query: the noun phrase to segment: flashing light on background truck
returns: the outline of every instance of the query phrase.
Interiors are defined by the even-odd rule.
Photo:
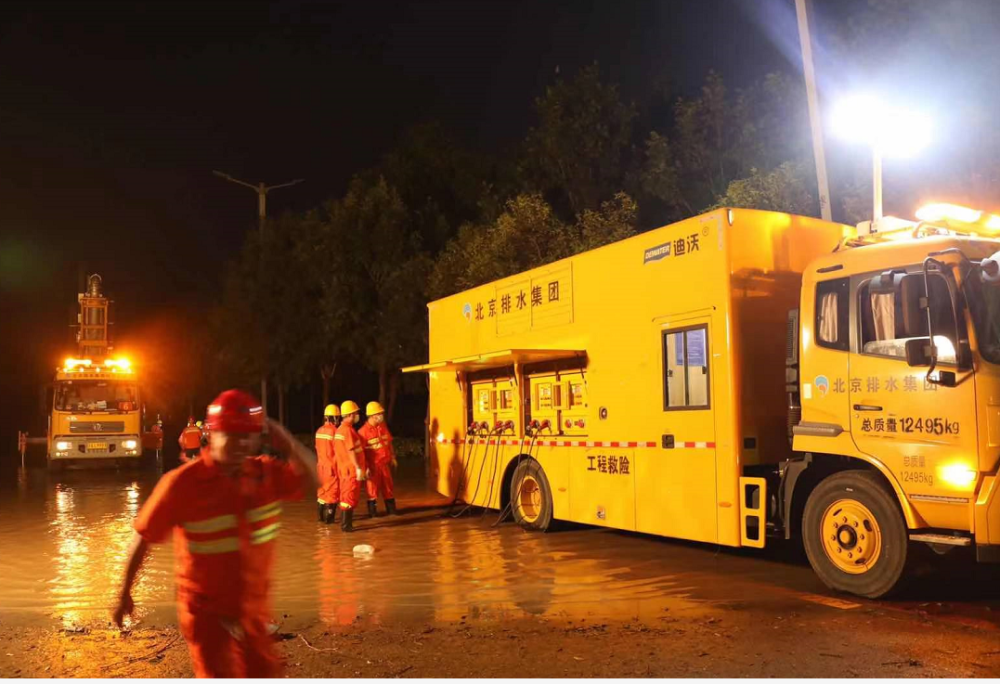
[[[103,368],[113,372],[121,372],[128,373],[132,371],[130,359],[125,358],[120,358],[116,359],[108,359],[103,362]],[[63,372],[71,372],[86,369],[91,369],[95,366],[91,359],[84,359],[68,358],[64,361],[63,368]]]

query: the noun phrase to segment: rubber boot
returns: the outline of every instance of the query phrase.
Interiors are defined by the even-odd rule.
[[[327,507],[325,504],[317,502],[318,510],[318,519],[320,522],[327,523],[327,517],[326,513],[327,511]]]
[[[344,532],[354,532],[353,523],[353,514],[354,512],[352,508],[347,508],[343,510],[343,517],[341,525],[341,530]]]
[[[324,507],[326,508],[325,519],[326,524],[336,524],[336,515],[338,506],[335,504],[328,504]]]
[[[388,515],[399,515],[396,508],[396,503],[394,497],[389,499],[385,499],[385,504]]]
[[[370,518],[373,518],[377,517],[377,500],[369,499],[367,503],[368,507],[368,513]]]

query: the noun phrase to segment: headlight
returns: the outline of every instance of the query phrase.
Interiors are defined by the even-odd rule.
[[[56,451],[67,451],[71,448],[72,444],[66,441],[60,441],[56,443]]]
[[[965,488],[974,484],[978,478],[978,472],[964,464],[951,464],[940,469],[941,478],[947,483],[958,488]]]
[[[125,440],[123,443],[124,448],[129,450],[137,448],[137,441],[131,439],[129,440]]]

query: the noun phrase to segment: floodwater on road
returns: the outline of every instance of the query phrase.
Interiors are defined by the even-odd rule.
[[[317,522],[314,501],[301,501],[285,505],[273,589],[274,615],[313,618],[332,625],[347,625],[359,620],[379,624],[541,616],[617,618],[650,618],[669,610],[672,615],[699,615],[721,608],[782,612],[804,600],[843,608],[874,603],[830,595],[795,553],[735,551],[592,528],[572,527],[553,534],[527,533],[509,522],[495,526],[497,511],[478,512],[455,519],[443,517],[445,500],[422,489],[420,472],[411,472],[397,488],[402,517],[367,519],[361,510],[352,536]],[[41,468],[0,473],[0,617],[9,624],[56,621],[66,627],[107,624],[124,568],[132,521],[158,479],[158,472],[81,471],[51,474]],[[995,627],[1000,610],[995,581],[989,581],[981,593],[966,581],[971,571],[964,565],[957,576],[965,594],[949,594],[938,578],[930,583],[932,596],[904,600],[893,605],[912,612],[934,610]],[[174,619],[172,544],[155,547],[134,594],[142,624],[161,624]],[[375,554],[356,556],[353,548],[360,543],[374,546]]]

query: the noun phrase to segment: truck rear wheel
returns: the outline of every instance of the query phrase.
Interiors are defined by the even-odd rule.
[[[811,565],[825,584],[832,589],[870,598],[880,598],[894,590],[902,577],[907,558],[908,536],[904,519],[892,494],[884,487],[876,474],[864,471],[846,471],[831,476],[821,482],[810,495],[805,507],[802,524],[804,546]]]
[[[553,500],[550,486],[543,470],[539,463],[532,459],[526,459],[520,463],[513,473],[511,481],[511,507],[515,521],[525,529],[541,531],[545,531],[551,526],[553,518]]]

